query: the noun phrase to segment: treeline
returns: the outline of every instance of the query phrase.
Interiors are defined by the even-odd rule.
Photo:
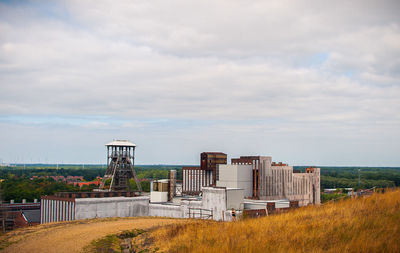
[[[332,188],[353,188],[357,189],[360,188],[362,189],[376,187],[400,187],[400,168],[388,167],[321,167],[321,189]],[[304,171],[305,167],[294,167],[297,169]]]
[[[57,192],[69,191],[69,192],[90,190],[90,187],[80,188],[77,186],[70,185],[63,182],[56,182],[52,179],[36,179],[32,180],[22,177],[9,177],[9,178],[0,183],[1,194],[2,200],[8,202],[11,200],[15,200],[17,202],[21,202],[23,198],[32,203],[34,199],[40,199],[40,196],[45,195],[51,195]]]
[[[67,169],[61,168],[57,169],[53,168],[29,168],[25,169],[21,168],[4,168],[0,170],[0,179],[6,179],[10,177],[19,177],[30,178],[34,176],[74,176],[83,176],[84,180],[88,181],[92,181],[98,176],[103,176],[105,172],[105,169],[97,168],[99,169]]]
[[[88,181],[92,181],[98,176],[103,177],[107,169],[99,167],[93,167],[84,169],[80,168],[65,168],[61,167],[57,169],[53,167],[39,168],[31,167],[33,168],[8,167],[0,169],[0,179],[6,179],[11,176],[30,178],[34,176],[83,176],[84,180]],[[175,166],[157,166],[139,166],[135,167],[138,178],[143,179],[143,178],[152,179],[164,179],[168,177],[168,171],[173,169],[178,170],[178,180],[182,179],[181,167]]]
[[[43,178],[30,180],[30,179],[23,177],[11,177],[1,182],[0,186],[0,190],[2,200],[8,202],[11,200],[15,200],[15,202],[21,202],[25,198],[28,202],[32,202],[36,199],[40,200],[40,197],[44,195],[52,195],[58,192],[86,192],[91,191],[98,187],[94,185],[85,185],[81,187],[70,184],[63,182],[55,182],[52,178],[46,179]],[[148,181],[141,182],[142,190],[146,192],[150,192],[150,182]],[[130,186],[132,190],[137,190],[136,182],[132,178],[130,181]]]
[[[98,186],[93,185],[80,187],[71,185],[64,182],[56,182],[51,178],[41,178],[30,180],[34,176],[83,176],[85,181],[92,181],[98,176],[103,177],[107,169],[93,166],[84,169],[77,167],[64,168],[60,166],[58,170],[50,165],[46,167],[30,167],[26,168],[16,167],[0,168],[0,178],[2,181],[0,184],[1,196],[0,196],[3,201],[15,200],[16,202],[20,202],[24,199],[31,201],[38,199],[43,195],[52,195],[57,192],[70,191],[91,191]],[[175,166],[137,166],[135,169],[139,179],[164,179],[168,177],[168,171],[172,169],[181,170],[181,167]],[[150,191],[150,181],[141,181],[142,190],[148,192]],[[138,190],[135,180],[131,179],[130,184],[132,190]],[[181,178],[181,173],[178,173],[178,179]]]
[[[358,179],[352,179],[339,177],[323,176],[322,174],[321,179],[321,187],[322,189],[331,188],[352,188],[359,189],[357,188],[363,189],[375,187],[381,188],[392,187],[396,186],[395,182],[390,180],[377,180],[365,179],[365,178],[360,180],[360,184],[358,183]]]

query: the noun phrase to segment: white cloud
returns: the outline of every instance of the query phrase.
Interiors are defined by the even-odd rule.
[[[225,137],[209,137],[223,143],[239,134],[244,146],[251,146],[257,133],[273,139],[271,133],[284,137],[283,143],[291,144],[304,141],[300,136],[337,136],[342,139],[329,141],[333,145],[340,141],[352,139],[370,139],[374,136],[383,136],[389,146],[400,137],[400,74],[400,33],[397,1],[380,1],[330,2],[328,7],[319,1],[312,2],[260,1],[193,2],[181,1],[166,2],[130,1],[64,1],[50,4],[31,2],[19,4],[0,4],[0,116],[15,115],[35,117],[104,117],[83,122],[80,127],[101,131],[109,131],[110,137],[115,129],[133,129],[150,138],[154,131],[176,137],[181,133],[185,138],[215,130]],[[197,140],[200,144],[186,143],[194,148],[213,141]],[[400,162],[393,152],[393,161]],[[7,124],[21,124],[9,120]],[[163,130],[165,124],[172,126]],[[177,148],[178,141],[171,144]],[[296,156],[294,152],[286,155]],[[98,138],[105,137],[99,133]]]

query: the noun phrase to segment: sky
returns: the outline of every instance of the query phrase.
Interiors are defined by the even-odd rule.
[[[201,151],[219,151],[227,153],[229,158],[245,155],[269,155],[274,160],[296,165],[335,166],[400,166],[400,1],[256,1],[188,1],[184,0],[126,1],[17,1],[0,1],[0,162],[19,163],[106,163],[106,149],[104,144],[116,139],[128,139],[136,144],[136,164],[198,164]]]

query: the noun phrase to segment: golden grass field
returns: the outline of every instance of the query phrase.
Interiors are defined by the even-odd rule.
[[[174,223],[178,223],[187,222],[187,220],[183,220],[163,218],[148,218],[117,218],[95,219],[80,221],[64,222],[40,225],[21,229],[17,229],[6,234],[0,237],[0,246],[4,249],[0,252],[37,253],[55,252],[53,253],[81,252],[90,242],[108,235],[117,233],[134,228],[143,229],[147,230],[153,228],[163,226]]]
[[[49,224],[15,230],[0,237],[0,244],[4,252],[82,252],[89,251],[90,244],[107,236],[133,229],[143,229],[149,231],[145,235],[145,240],[138,235],[134,244],[141,245],[140,240],[149,242],[141,249],[149,249],[152,253],[156,248],[158,252],[336,252],[400,252],[400,190],[384,193],[369,197],[345,200],[316,207],[312,206],[298,209],[288,213],[255,219],[251,219],[234,222],[222,222],[160,218],[124,218],[98,219]]]
[[[284,214],[229,223],[203,222],[199,223],[175,225],[163,228],[153,233],[156,245],[164,252],[333,252],[337,253],[344,252],[400,252],[400,190],[381,194],[375,194],[369,197],[345,200],[316,207],[312,206],[303,208]]]

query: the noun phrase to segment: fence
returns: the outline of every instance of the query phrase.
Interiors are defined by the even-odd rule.
[[[204,219],[213,219],[213,210],[198,208],[189,208],[189,218]]]

